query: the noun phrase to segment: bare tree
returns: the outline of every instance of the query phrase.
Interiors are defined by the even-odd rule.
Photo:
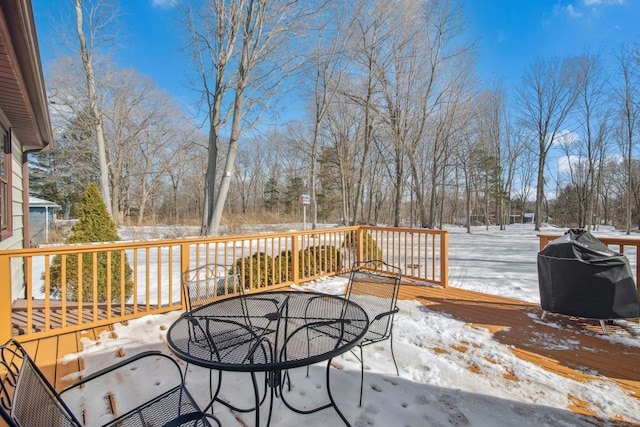
[[[51,66],[47,82],[51,114],[56,136],[56,144],[53,148],[63,153],[62,157],[74,163],[74,172],[86,180],[99,182],[99,165],[94,133],[94,121],[86,102],[86,93],[82,68],[79,62],[72,56],[63,56],[56,59]]]
[[[159,188],[170,172],[182,161],[180,157],[184,151],[183,147],[189,145],[190,123],[178,107],[165,95],[152,90],[146,98],[144,110],[139,113],[149,115],[149,120],[145,130],[138,135],[132,147],[132,182],[138,203],[137,224],[142,225],[145,218],[146,209],[152,200],[152,196]]]
[[[355,166],[355,184],[350,222],[353,226],[366,217],[366,223],[371,221],[370,216],[363,213],[365,182],[367,167],[373,142],[373,137],[376,126],[376,105],[375,94],[379,81],[375,68],[387,37],[388,28],[384,26],[390,9],[388,2],[373,0],[364,3],[355,16],[354,31],[349,47],[349,51],[354,60],[352,66],[360,77],[355,79],[350,79],[343,89],[343,94],[363,110],[363,123],[360,127],[362,144],[361,151],[358,157],[360,163]],[[346,106],[346,102],[339,105]]]
[[[205,0],[194,5],[192,1],[182,1],[180,8],[189,39],[189,44],[203,102],[206,109],[209,130],[208,161],[205,189],[205,203],[201,234],[206,235],[218,234],[224,206],[234,170],[239,137],[256,124],[280,84],[295,64],[294,58],[285,49],[296,35],[293,25],[302,24],[304,12],[299,9],[302,2],[283,0],[270,1],[258,0]],[[225,132],[228,136],[223,172],[216,187],[218,158],[225,139]]]
[[[460,177],[464,186],[464,200],[465,224],[467,233],[471,233],[472,197],[472,189],[473,185],[475,168],[473,166],[473,160],[469,153],[472,152],[475,141],[475,135],[470,127],[467,132],[460,133],[461,143],[456,145],[454,152],[456,159],[455,172],[456,178]],[[460,183],[458,178],[456,180],[456,187]]]
[[[518,160],[525,148],[519,139],[514,137],[510,124],[505,94],[500,82],[494,81],[491,87],[479,94],[475,101],[475,111],[473,117],[478,137],[478,148],[483,150],[484,164],[484,174],[491,182],[489,189],[494,202],[497,223],[502,230],[510,220],[511,205],[507,203],[511,200],[511,194]],[[485,198],[485,214],[489,212],[488,204],[489,198]]]
[[[132,207],[138,208],[138,222],[143,220],[146,205],[155,189],[159,187],[180,151],[178,146],[193,132],[193,126],[172,99],[160,92],[153,82],[130,69],[120,71],[100,69],[101,83],[99,87],[102,130],[104,137],[112,204],[112,218],[118,225],[129,214]],[[94,119],[85,100],[84,89],[81,84],[83,80],[77,78],[83,74],[81,65],[71,57],[66,56],[59,59],[54,65],[50,80],[53,116],[60,129],[57,133],[60,143],[56,149],[64,151],[66,157],[74,160],[74,169],[82,172],[84,181],[98,180],[100,167],[96,155]]]
[[[519,112],[521,125],[531,133],[537,144],[538,169],[535,208],[535,230],[540,230],[541,220],[541,207],[544,196],[546,159],[549,151],[560,134],[576,102],[579,90],[581,86],[580,76],[576,68],[577,62],[575,58],[568,57],[562,61],[556,58],[547,60],[541,59],[535,60],[525,72],[517,92],[517,107]]]
[[[86,2],[82,0],[75,0],[76,26],[79,44],[79,53],[85,72],[88,111],[92,122],[96,140],[100,178],[100,187],[102,198],[106,205],[108,213],[113,217],[113,210],[109,180],[109,169],[103,123],[103,118],[97,90],[97,84],[94,68],[94,52],[101,42],[108,40],[111,36],[106,36],[101,32],[110,25],[117,14],[117,10],[115,6],[100,0]],[[85,14],[89,19],[84,20]]]
[[[630,234],[632,219],[632,190],[633,186],[632,177],[632,154],[636,144],[637,134],[636,129],[640,122],[640,63],[638,59],[640,53],[622,44],[616,56],[617,62],[617,70],[620,76],[619,84],[613,88],[614,105],[620,124],[618,131],[619,139],[619,145],[625,158],[626,182],[626,233]]]
[[[428,203],[428,209],[421,213],[422,227],[430,228],[442,227],[442,210],[446,193],[445,189],[452,161],[460,143],[466,135],[466,122],[469,118],[467,100],[462,91],[448,90],[441,94],[445,99],[429,122],[429,131],[427,135],[427,143],[424,147],[425,153],[424,173],[429,184]]]
[[[58,22],[60,38],[65,46],[71,52],[60,57],[54,66],[54,77],[50,80],[52,88],[49,92],[54,112],[67,118],[72,117],[75,133],[81,126],[84,143],[93,148],[86,151],[96,158],[93,166],[102,197],[109,213],[113,217],[112,189],[110,186],[108,144],[105,134],[103,101],[108,97],[103,91],[100,71],[104,69],[103,65],[108,57],[108,50],[116,40],[118,8],[116,3],[109,0],[74,0],[67,2],[74,19],[71,26],[71,17],[63,22]],[[66,75],[61,70],[65,70],[70,74]],[[74,138],[81,134],[76,133]]]
[[[265,172],[266,166],[266,151],[270,150],[265,137],[250,140],[239,149],[237,162],[238,162],[237,172],[233,177],[234,183],[237,188],[239,201],[242,214],[247,214],[252,203],[254,212],[263,207],[261,202],[259,207],[258,204],[262,198],[258,196],[258,190],[263,189],[266,178]]]
[[[167,170],[167,184],[170,188],[170,201],[167,205],[170,212],[167,216],[173,220],[175,224],[179,224],[186,219],[190,219],[187,215],[193,215],[201,219],[202,199],[204,192],[204,172],[207,166],[202,162],[206,157],[206,136],[196,130],[195,126],[190,131],[188,127],[180,132],[180,137],[184,143],[179,145],[176,151],[176,155],[179,159],[172,167]]]
[[[314,24],[315,46],[310,56],[309,77],[304,79],[314,86],[309,90],[311,94],[311,112],[313,119],[310,148],[309,146],[310,163],[309,182],[312,219],[312,229],[317,229],[318,209],[316,187],[321,127],[333,99],[340,88],[341,81],[349,62],[344,53],[345,46],[350,37],[353,19],[351,5],[338,1],[331,4],[322,15],[318,15],[320,21]]]
[[[522,223],[524,223],[528,204],[534,192],[534,187],[533,182],[536,174],[535,161],[536,155],[535,150],[532,150],[529,143],[529,139],[528,130],[525,134],[520,130],[515,132],[513,137],[516,141],[516,145],[523,147],[520,155],[516,157],[516,161],[514,175],[514,181],[518,182],[518,187],[514,188],[513,199],[517,200],[522,213]]]
[[[410,40],[419,41],[414,48],[415,60],[408,51],[401,52],[404,58],[403,69],[413,70],[409,77],[412,87],[400,88],[406,99],[400,100],[405,109],[398,117],[404,117],[407,133],[404,143],[413,184],[411,190],[415,197],[419,212],[420,226],[428,228],[434,227],[438,216],[438,207],[443,208],[444,187],[449,156],[453,155],[454,134],[463,126],[465,106],[474,83],[472,68],[472,45],[462,38],[464,27],[461,2],[447,0],[427,4],[416,23],[417,29],[414,39],[409,33]]]
[[[352,101],[346,96],[339,94],[332,103],[327,115],[325,130],[325,137],[335,154],[340,184],[341,200],[341,223],[348,224],[351,220],[354,224],[357,220],[357,216],[351,217],[356,205],[361,206],[356,200],[360,200],[359,194],[356,190],[356,177],[359,177],[359,185],[362,185],[362,176],[358,172],[363,162],[357,159],[367,154],[362,152],[363,144],[359,142],[358,135],[364,134],[361,128],[366,120],[363,120],[363,109]]]
[[[422,55],[418,54],[419,45],[416,41],[421,39],[419,35],[419,26],[414,17],[419,16],[417,3],[410,4],[404,1],[401,6],[390,12],[387,21],[387,25],[398,30],[389,32],[383,51],[378,59],[375,71],[380,82],[381,98],[382,96],[379,116],[386,129],[389,142],[386,148],[387,154],[386,158],[392,161],[394,205],[393,224],[398,227],[401,221],[401,207],[406,175],[405,168],[407,159],[409,155],[408,145],[413,122],[415,94],[423,92],[418,84],[422,82],[421,72],[425,70],[421,65]],[[423,107],[421,102],[417,108]],[[386,6],[396,8],[390,4]]]
[[[145,209],[151,194],[163,179],[180,151],[178,146],[184,142],[181,135],[189,135],[190,124],[173,100],[161,92],[150,79],[142,77],[132,69],[104,73],[102,89],[109,95],[103,102],[104,130],[107,142],[109,172],[112,195],[114,220],[121,222],[124,216],[129,216],[131,207],[137,208],[139,224],[144,218]]]
[[[586,163],[584,172],[586,176],[583,191],[578,193],[580,209],[585,214],[579,221],[579,225],[591,230],[596,218],[596,204],[601,188],[601,174],[607,152],[606,143],[608,139],[609,125],[609,115],[608,106],[606,101],[605,80],[604,70],[599,57],[587,51],[580,59],[578,63],[582,84],[577,104],[578,116],[583,134],[581,148],[579,155]]]

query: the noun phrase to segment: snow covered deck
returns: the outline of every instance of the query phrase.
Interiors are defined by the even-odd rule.
[[[549,314],[545,321],[540,320],[541,309],[535,304],[461,289],[421,286],[405,283],[400,290],[400,300],[416,300],[427,310],[488,331],[492,344],[509,349],[518,360],[530,362],[543,368],[543,372],[584,383],[593,382],[623,389],[635,399],[635,407],[640,409],[640,352],[637,346],[629,346],[627,342],[639,339],[635,334],[637,330],[632,327],[609,326],[610,335],[604,336],[597,321],[571,318]],[[112,325],[76,332],[25,342],[25,346],[45,373],[60,390],[71,383],[64,379],[85,368],[82,358],[67,358],[63,356],[82,352],[84,337],[96,342],[118,334]],[[487,367],[499,368],[502,378],[495,379],[516,386],[518,382],[531,382],[529,378],[520,378],[517,371],[503,355],[485,351],[480,358],[468,357],[480,347],[478,343],[462,337],[453,344],[450,339],[421,341],[418,345],[440,358],[466,360],[462,366],[471,376],[494,375]],[[572,395],[572,390],[567,390],[568,410],[593,418],[593,425],[632,426],[638,421],[620,417],[603,417],[595,403],[581,396]],[[404,339],[401,325],[397,325],[396,341]],[[450,331],[438,332],[444,336]]]

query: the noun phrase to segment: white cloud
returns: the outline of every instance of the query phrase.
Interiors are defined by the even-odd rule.
[[[603,5],[620,5],[624,4],[627,0],[583,0],[583,4],[586,6]]]
[[[579,167],[582,161],[581,157],[574,155],[564,156],[559,158],[557,162],[557,170],[559,174],[570,173],[571,169],[575,169]]]
[[[174,6],[174,0],[152,0],[152,6],[157,7],[165,8],[169,8]]]
[[[552,144],[558,146],[564,146],[571,145],[580,141],[579,135],[575,132],[570,131],[566,129],[560,131],[557,135],[553,135],[553,139]]]
[[[582,13],[577,11],[574,7],[574,6],[570,4],[564,8],[564,10],[570,18],[578,18],[582,16]]]

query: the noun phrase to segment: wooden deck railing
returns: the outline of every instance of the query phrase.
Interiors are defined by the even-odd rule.
[[[629,259],[631,268],[635,275],[635,282],[639,292],[640,292],[640,287],[638,279],[640,278],[640,238],[626,237],[617,237],[595,236],[601,241],[612,249],[624,255]],[[538,234],[541,251],[547,244],[561,236],[560,234]]]
[[[288,286],[319,278],[348,272],[355,261],[376,258],[401,268],[405,278],[447,286],[448,272],[448,236],[446,231],[357,226],[295,232],[136,242],[121,242],[0,251],[0,343],[13,336],[25,341],[136,318],[147,314],[167,312],[183,308],[180,287],[181,272],[211,263],[236,266],[246,289],[251,292]],[[12,295],[12,289],[21,288],[20,295]]]

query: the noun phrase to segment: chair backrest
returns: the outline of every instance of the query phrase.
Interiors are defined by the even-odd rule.
[[[402,270],[379,260],[369,260],[354,264],[351,272],[347,289],[347,298],[361,306],[366,312],[369,317],[370,325],[368,331],[363,340],[363,345],[387,339],[391,332],[393,317],[397,309],[397,302]]]
[[[16,341],[12,339],[0,347],[0,412],[3,420],[10,426],[23,426],[38,427],[61,426],[61,427],[82,425],[75,417],[21,345]]]
[[[215,264],[207,264],[195,269],[185,271],[182,276],[182,282],[183,296],[186,306],[187,311],[225,296],[242,294],[244,291],[239,274],[233,272],[233,268],[228,266]]]

